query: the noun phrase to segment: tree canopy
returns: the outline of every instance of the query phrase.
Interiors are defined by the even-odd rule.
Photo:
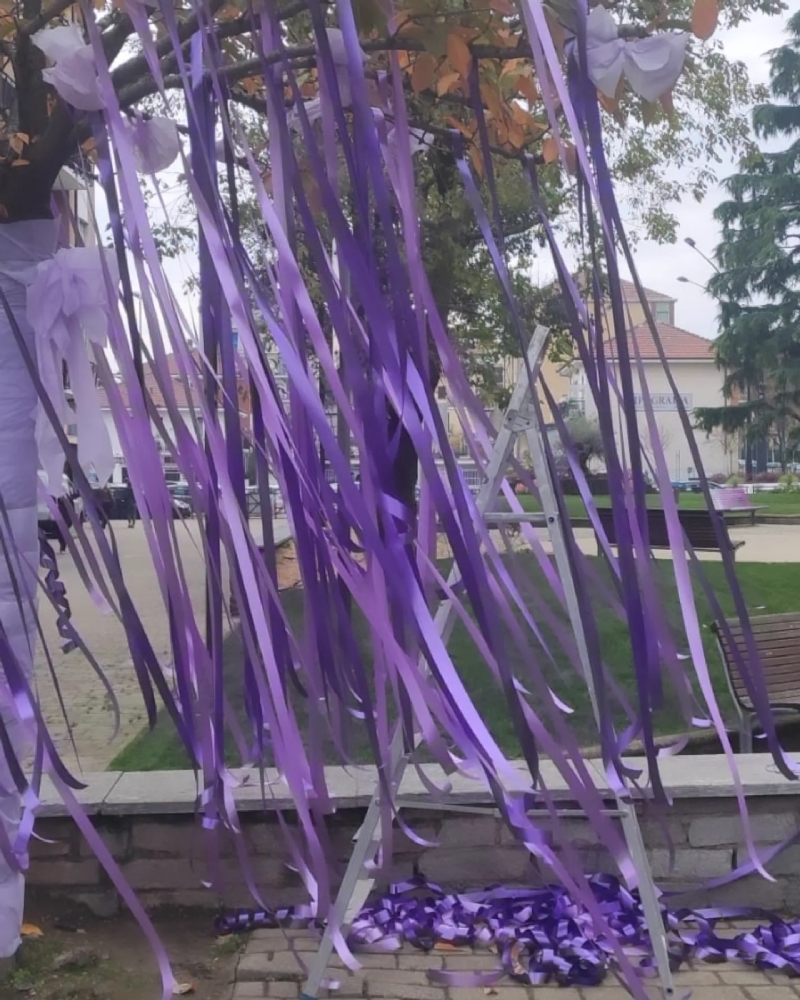
[[[729,405],[695,411],[699,425],[708,431],[718,427],[729,433],[745,430],[749,439],[772,437],[786,458],[787,448],[800,439],[800,178],[800,13],[788,20],[789,42],[771,54],[770,88],[773,100],[759,104],[753,111],[754,131],[765,147],[742,159],[738,172],[725,181],[728,197],[714,213],[722,228],[722,239],[715,253],[719,269],[708,285],[720,304],[720,334],[715,344],[717,362],[725,371],[724,391]],[[782,149],[767,148],[781,140],[789,143]]]

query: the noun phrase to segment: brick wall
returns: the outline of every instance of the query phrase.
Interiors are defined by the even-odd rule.
[[[138,811],[123,815],[96,815],[92,821],[144,905],[174,904],[213,908],[254,905],[238,861],[234,837],[221,830],[218,851],[191,814],[161,815]],[[417,863],[427,876],[456,890],[495,883],[538,884],[549,879],[499,820],[485,816],[426,810],[403,813],[404,819],[422,839],[438,843],[434,848],[422,848],[399,829],[394,834],[394,856],[388,879],[408,878]],[[649,807],[641,814],[643,835],[657,882],[665,889],[684,890],[729,872],[747,859],[736,803],[731,797],[678,799],[671,810],[661,815]],[[39,819],[31,849],[30,884],[83,901],[103,915],[112,915],[118,904],[112,885],[74,824],[62,816]],[[306,901],[300,878],[287,866],[288,854],[275,814],[255,811],[240,813],[243,840],[254,880],[266,904],[277,905]],[[774,883],[754,875],[711,893],[691,892],[681,903],[761,906],[773,910],[800,911],[800,844],[789,848],[769,865]],[[767,795],[749,801],[755,843],[765,848],[780,842],[798,830],[798,798],[794,795]],[[582,819],[563,820],[562,833],[580,853],[586,871],[614,871],[614,866],[588,822]],[[364,809],[342,809],[328,821],[334,856],[335,879],[342,874]],[[214,858],[223,888],[218,892],[205,888]],[[674,864],[670,865],[670,840],[674,851]]]

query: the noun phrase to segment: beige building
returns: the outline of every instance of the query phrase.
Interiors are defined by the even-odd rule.
[[[649,395],[660,445],[664,452],[670,477],[674,480],[686,480],[696,477],[698,472],[680,416],[675,395],[670,385],[642,306],[632,282],[622,282],[628,320],[629,347],[632,358],[638,353],[641,360],[641,374],[635,364],[633,374],[638,431],[646,452],[652,459],[653,445],[645,410],[645,399]],[[675,300],[658,292],[645,288],[646,299],[654,318],[659,340],[690,421],[694,408],[726,405],[723,390],[724,375],[715,362],[713,341],[675,326]],[[738,439],[718,432],[710,435],[695,430],[693,434],[706,475],[730,475],[738,471]],[[591,419],[597,415],[594,399],[588,391],[582,366],[576,362],[573,366],[569,398],[573,405]],[[615,415],[615,434],[620,445],[625,445],[627,423],[618,408]],[[612,357],[610,363],[615,370],[617,365]]]

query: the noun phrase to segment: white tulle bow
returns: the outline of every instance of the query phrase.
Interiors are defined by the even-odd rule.
[[[73,24],[56,26],[41,30],[32,36],[32,41],[54,65],[43,70],[43,77],[69,105],[86,112],[100,110],[106,105],[100,93],[95,56],[91,46],[85,43],[79,27]]]
[[[50,260],[39,265],[36,276],[28,289],[27,302],[28,319],[35,333],[40,379],[62,425],[69,422],[70,413],[63,385],[63,364],[67,365],[75,406],[78,446],[78,460],[85,471],[93,469],[102,485],[110,479],[114,469],[114,458],[109,436],[100,406],[89,354],[89,344],[105,347],[113,304],[109,297],[107,275],[115,289],[119,279],[117,260],[112,250],[97,248],[72,248],[61,250]],[[57,496],[63,492],[62,475],[65,457],[54,428],[46,414],[40,410],[36,431],[40,465],[46,474],[49,494]]]
[[[663,33],[644,38],[627,41],[619,37],[618,27],[611,13],[605,7],[597,6],[589,13],[587,28],[587,67],[589,76],[600,92],[609,97],[614,97],[623,74],[634,92],[649,102],[656,101],[674,86],[682,72],[689,35],[684,32]]]

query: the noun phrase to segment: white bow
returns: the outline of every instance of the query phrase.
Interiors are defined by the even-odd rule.
[[[627,41],[619,37],[618,27],[611,13],[605,7],[597,6],[590,12],[587,25],[587,69],[590,78],[600,92],[610,98],[615,97],[620,80],[624,74],[634,92],[650,103],[656,101],[674,86],[682,72],[689,36],[687,32],[663,33],[649,37]]]
[[[82,111],[95,111],[103,109],[105,104],[100,93],[95,56],[91,46],[85,43],[79,28],[73,24],[52,27],[40,30],[32,36],[32,41],[54,65],[42,71],[43,80],[51,85],[68,104]]]
[[[342,106],[346,108],[352,103],[352,99],[347,54],[344,38],[341,30],[336,28],[327,28],[326,32],[329,44]],[[320,98],[314,98],[304,102],[307,117],[311,123],[320,118],[322,114],[322,103]],[[299,117],[295,109],[292,109],[287,117],[288,125],[293,128],[299,128]],[[361,57],[364,64],[367,60],[367,55],[362,50]]]
[[[85,472],[93,468],[102,486],[110,479],[114,469],[114,457],[105,421],[101,411],[88,351],[88,341],[101,348],[105,346],[113,303],[109,300],[106,274],[115,288],[119,281],[118,265],[113,250],[97,248],[61,249],[52,259],[41,264],[27,294],[28,319],[35,333],[40,380],[62,426],[69,422],[69,409],[63,383],[63,366],[66,361],[75,404],[78,445],[78,459]],[[62,476],[65,456],[50,420],[40,406],[36,430],[40,464],[47,477],[49,494],[59,497],[63,492]]]

